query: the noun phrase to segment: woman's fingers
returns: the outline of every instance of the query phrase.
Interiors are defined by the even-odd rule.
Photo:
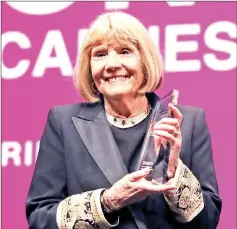
[[[178,109],[177,107],[170,103],[169,105],[168,105],[171,110],[173,118],[179,119],[178,120],[180,124],[181,122],[183,117],[181,113]]]
[[[151,181],[144,180],[137,182],[133,184],[133,187],[139,190],[142,190],[147,192],[158,193],[165,191],[172,190],[176,189],[177,187],[173,185],[169,184],[155,184]]]
[[[168,132],[160,130],[154,130],[154,134],[159,136],[171,142],[172,145],[176,145],[176,147],[180,147],[179,146],[181,147],[181,143],[179,139],[175,136],[172,134]]]
[[[163,118],[154,125],[153,129],[161,128],[159,126],[159,125],[164,124],[170,125],[175,127],[178,128],[179,128],[183,118],[183,116],[179,110],[174,105],[170,103],[169,105],[170,111],[171,109],[172,115],[174,117],[170,118],[172,117]]]
[[[180,125],[180,123],[178,119],[174,118],[163,118],[160,120],[155,124],[154,123],[153,129],[155,129],[159,128],[159,125],[164,124],[170,125],[175,127],[179,127]]]
[[[177,132],[177,130],[176,126],[171,125],[167,124],[159,124],[159,126],[158,124],[154,130],[159,130],[166,131],[172,133],[174,133],[176,130]]]
[[[159,137],[168,141],[171,142],[171,147],[170,152],[168,165],[167,172],[168,178],[171,178],[175,176],[176,169],[178,165],[179,153],[181,149],[182,140],[181,139],[180,131],[178,131],[177,135],[171,134],[168,132],[160,130],[154,130],[154,136],[159,136]]]
[[[177,187],[172,185],[163,184],[159,185],[154,185],[154,184],[152,185],[147,187],[146,190],[150,192],[157,193],[165,191],[173,190],[177,189]]]
[[[151,171],[151,169],[149,168],[146,168],[139,170],[132,173],[128,174],[125,176],[128,180],[129,181],[136,181],[140,179],[145,178],[148,176]]]
[[[167,144],[167,139],[162,138],[162,137],[155,134],[153,135],[154,137],[154,141],[155,149],[156,153],[159,153],[161,145],[163,145],[163,146],[166,150]]]

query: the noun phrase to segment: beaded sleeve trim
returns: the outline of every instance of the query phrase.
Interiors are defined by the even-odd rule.
[[[181,160],[179,160],[179,164],[177,168],[175,176],[172,182],[178,188],[173,191],[169,191],[165,193],[165,198],[170,208],[176,215],[176,219],[181,222],[187,222],[191,221],[194,217],[198,215],[204,207],[204,203],[202,191],[199,182],[190,170],[183,164]]]
[[[106,219],[103,213],[101,206],[100,198],[101,192],[105,189],[97,189],[99,190],[85,192],[80,194],[73,195],[60,202],[60,203],[57,209],[57,222],[59,229],[108,229],[117,226],[119,222],[119,218],[116,223],[112,225]]]

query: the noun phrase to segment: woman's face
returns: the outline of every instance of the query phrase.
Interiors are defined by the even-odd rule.
[[[106,97],[117,98],[123,96],[130,95],[134,95],[140,87],[143,81],[143,75],[142,64],[140,54],[137,48],[133,45],[120,45],[115,43],[109,46],[106,41],[106,43],[96,46],[92,49],[91,58],[91,68],[92,76],[94,80],[96,86],[100,93],[104,94]]]

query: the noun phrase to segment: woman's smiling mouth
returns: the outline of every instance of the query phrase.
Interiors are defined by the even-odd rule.
[[[123,76],[116,76],[110,77],[105,79],[106,82],[113,82],[124,81],[128,81],[129,79],[129,81],[135,78],[132,76],[125,75]]]

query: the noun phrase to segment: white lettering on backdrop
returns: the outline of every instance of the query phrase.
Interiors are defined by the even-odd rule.
[[[205,63],[210,69],[218,71],[228,71],[228,70],[236,68],[237,62],[236,64],[237,56],[237,48],[236,43],[228,40],[221,39],[217,39],[217,37],[220,32],[219,28],[221,28],[222,33],[228,34],[228,36],[232,39],[236,39],[237,37],[237,25],[233,23],[229,23],[228,21],[220,21],[214,23],[209,26],[204,35],[204,40],[207,46],[208,47],[213,50],[225,53],[229,56],[227,59],[221,59],[221,60],[217,58],[216,54],[210,53],[206,53],[203,58]]]
[[[10,31],[2,34],[2,51],[3,53],[5,48],[8,44],[12,43],[16,43],[19,47],[21,49],[27,49],[31,48],[31,43],[28,37],[24,34],[20,32],[14,31]],[[30,65],[30,60],[24,60],[26,59],[19,60],[19,61],[14,67],[10,68],[6,67],[4,64],[4,60],[3,58],[2,67],[2,77],[5,79],[15,79],[20,77],[25,74]]]
[[[25,14],[36,15],[46,15],[56,13],[61,11],[67,8],[75,2],[6,2],[10,7],[20,12]]]
[[[6,2],[10,7],[22,13],[32,15],[47,15],[60,12],[60,11],[64,10],[74,3],[76,2]],[[113,1],[105,1],[104,4],[105,10],[124,9],[128,9],[129,7],[129,1],[123,1],[119,2]],[[181,7],[192,6],[195,4],[195,0],[189,1],[183,1],[175,2],[166,1],[167,4],[171,7]]]
[[[57,30],[54,30],[47,33],[41,49],[37,59],[32,74],[33,77],[42,77],[44,74],[46,69],[49,68],[60,68],[61,73],[63,76],[67,76],[72,74],[72,68],[71,63],[61,31]],[[52,57],[51,54],[54,50],[55,52],[55,57]]]
[[[178,41],[178,36],[185,35],[198,35],[200,32],[200,25],[198,24],[189,24],[185,25],[170,25],[166,27],[166,31],[165,48],[166,52],[165,67],[166,71],[171,72],[197,71],[200,71],[201,67],[201,61],[196,59],[190,60],[178,60],[177,58],[177,54],[180,53],[190,53],[197,52],[198,50],[198,42],[194,40],[184,41]]]
[[[29,140],[22,144],[20,142],[16,141],[3,141],[2,144],[2,166],[5,167],[11,165],[18,167],[23,166],[30,166],[34,165],[37,158],[39,147],[40,141],[38,141],[34,142]]]
[[[200,71],[203,63],[212,70],[219,71],[228,71],[236,68],[236,52],[237,44],[233,39],[237,39],[236,26],[233,22],[227,21],[219,21],[211,24],[207,27],[203,28],[198,24],[167,25],[165,28],[165,42],[164,59],[166,64],[164,69],[168,72],[175,72]],[[48,68],[59,68],[63,76],[72,76],[72,63],[70,60],[62,32],[58,30],[51,30],[47,32],[41,47],[39,55],[35,63],[25,59],[19,60],[14,67],[7,67],[4,63],[4,58],[2,63],[3,68],[2,75],[3,79],[16,79],[24,75],[28,69],[30,65],[34,65],[32,77],[42,77]],[[17,31],[9,31],[2,35],[3,52],[7,45],[13,42],[17,44],[21,50],[32,48],[31,45],[30,38],[26,35]],[[204,35],[204,43],[208,49],[208,53],[202,53],[203,59],[198,58],[199,47],[198,40],[193,38],[189,40],[182,41],[178,41],[178,36],[200,36],[201,31]],[[159,27],[155,25],[151,25],[148,30],[152,38],[156,45],[159,45],[160,36],[159,31]],[[190,60],[178,60],[177,57],[178,53],[192,53],[194,59]],[[78,30],[78,53],[86,32],[86,29]],[[217,56],[218,53],[224,53],[228,55],[228,57],[224,59]],[[50,55],[54,49],[56,56],[54,57],[50,56]],[[221,34],[226,34],[225,38],[217,37]]]

